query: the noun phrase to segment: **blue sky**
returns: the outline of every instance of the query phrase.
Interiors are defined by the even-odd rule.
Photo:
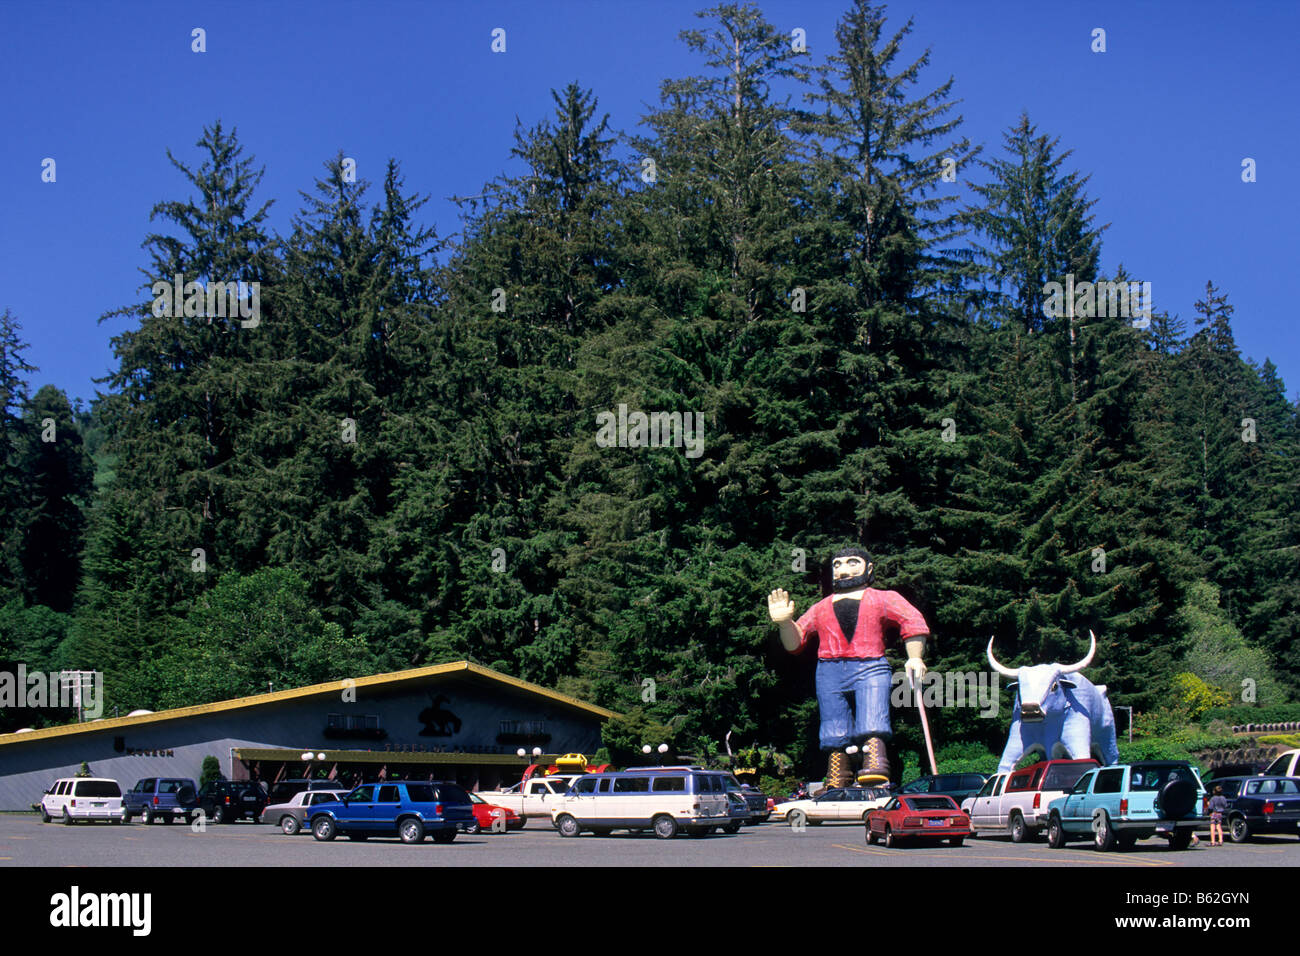
[[[22,325],[36,386],[50,382],[85,400],[114,362],[108,340],[129,325],[123,317],[96,323],[102,313],[137,299],[149,210],[159,200],[188,198],[188,185],[166,160],[166,148],[195,165],[202,126],[220,118],[267,170],[258,196],[273,200],[272,227],[285,233],[305,191],[339,149],[357,160],[359,176],[379,185],[388,156],[401,160],[407,188],[434,197],[423,211],[443,237],[460,229],[450,195],[475,195],[484,181],[508,169],[516,117],[529,127],[551,113],[549,91],[575,80],[594,91],[615,129],[633,132],[664,79],[697,72],[701,65],[676,37],[707,4],[701,0],[338,2],[102,3],[0,1],[0,130],[0,309],[11,308]],[[1300,133],[1294,118],[1300,87],[1292,46],[1300,30],[1300,6],[1291,2],[1222,4],[1190,2],[1059,3],[946,1],[889,3],[890,25],[916,19],[907,53],[933,52],[926,89],[954,76],[966,135],[993,154],[1021,111],[1074,154],[1066,164],[1088,174],[1098,220],[1112,224],[1104,239],[1103,269],[1123,263],[1133,278],[1152,282],[1154,306],[1190,319],[1209,278],[1228,294],[1243,355],[1277,364],[1292,398],[1300,391],[1300,343],[1289,308],[1300,203]],[[848,3],[771,1],[759,6],[782,33],[802,26],[815,60],[833,47],[833,27]],[[207,53],[191,52],[191,29],[206,29]],[[491,30],[506,29],[506,53],[491,53]],[[1245,156],[1257,162],[1257,182],[1240,180]],[[57,162],[57,182],[40,181],[45,157]],[[1091,52],[1092,32],[1106,30],[1106,53]]]

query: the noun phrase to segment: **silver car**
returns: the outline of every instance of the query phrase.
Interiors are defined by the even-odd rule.
[[[345,788],[334,790],[307,790],[297,793],[286,802],[267,806],[262,813],[260,821],[265,824],[277,824],[286,835],[295,835],[302,831],[306,816],[312,807],[318,804],[338,801],[349,793],[350,789]]]

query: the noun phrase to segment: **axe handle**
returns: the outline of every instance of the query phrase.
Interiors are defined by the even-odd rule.
[[[937,776],[938,772],[929,725],[921,694],[917,692],[914,679],[911,682],[921,720],[928,754],[933,774]]]

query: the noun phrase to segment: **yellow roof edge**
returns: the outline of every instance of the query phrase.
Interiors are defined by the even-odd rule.
[[[615,712],[504,674],[465,660],[417,668],[347,679],[341,679],[285,690],[134,716],[110,718],[0,735],[0,746],[131,726],[141,726],[166,721],[261,706],[330,693],[337,693],[348,686],[348,680],[356,688],[402,682],[463,671],[534,694],[606,719],[617,716]]]

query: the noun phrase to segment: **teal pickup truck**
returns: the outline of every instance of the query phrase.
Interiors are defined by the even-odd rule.
[[[1050,847],[1061,848],[1069,841],[1092,838],[1097,850],[1107,851],[1116,847],[1131,848],[1137,840],[1160,833],[1169,837],[1173,850],[1185,849],[1191,844],[1195,830],[1208,824],[1200,813],[1205,791],[1197,770],[1185,761],[1148,761],[1097,768],[1085,773],[1069,793],[1052,801],[1048,807],[1048,840]]]

